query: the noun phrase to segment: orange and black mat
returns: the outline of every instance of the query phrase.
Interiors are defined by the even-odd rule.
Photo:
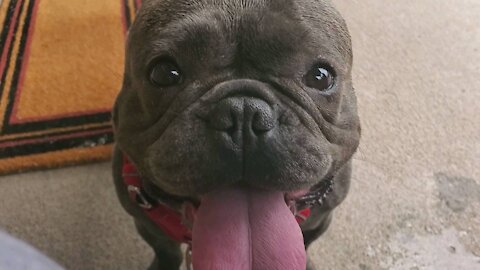
[[[0,7],[0,21],[2,25],[0,39],[0,174],[108,159],[110,155],[113,136],[110,121],[110,111],[116,95],[121,85],[125,34],[139,4],[140,0],[70,0],[66,1],[52,0],[3,0]]]

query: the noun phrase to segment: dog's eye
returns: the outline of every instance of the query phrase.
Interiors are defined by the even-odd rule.
[[[181,82],[182,76],[181,72],[177,65],[173,62],[168,60],[163,60],[157,62],[151,67],[149,77],[150,81],[154,84],[161,87],[173,86]]]
[[[335,84],[335,78],[334,71],[330,67],[323,65],[315,65],[307,74],[306,79],[306,83],[308,87],[315,88],[323,92],[328,93],[334,88]]]

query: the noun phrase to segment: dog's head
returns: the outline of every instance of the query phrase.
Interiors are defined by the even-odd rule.
[[[360,129],[351,77],[352,56],[350,38],[344,21],[326,0],[257,0],[228,1],[210,0],[185,1],[171,0],[145,0],[129,33],[123,87],[115,104],[114,119],[116,138],[119,147],[131,157],[141,172],[155,187],[174,195],[193,197],[236,183],[272,190],[291,191],[308,188],[335,172],[350,159],[358,145]]]

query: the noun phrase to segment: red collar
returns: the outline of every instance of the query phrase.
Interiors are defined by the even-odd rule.
[[[145,193],[143,190],[143,185],[135,165],[124,154],[122,174],[124,183],[127,187],[131,200],[142,208],[144,213],[166,234],[175,241],[182,243],[190,243],[192,239],[191,232],[182,222],[182,216],[180,212],[164,204],[149,202]]]
[[[144,213],[166,234],[173,240],[182,243],[191,243],[192,237],[191,230],[182,222],[183,220],[182,214],[177,210],[163,203],[157,202],[153,202],[144,191],[141,179],[135,166],[126,155],[124,155],[122,173],[124,183],[127,187],[131,200],[142,208]],[[306,209],[302,207],[300,211],[296,211],[295,217],[298,223],[300,224],[307,220],[311,213],[310,207],[317,203],[321,203],[320,198],[312,198],[318,200],[313,202],[315,203],[307,204]],[[309,194],[296,202],[296,205],[301,204],[305,204],[305,198],[309,198],[311,200],[314,193],[309,193]]]

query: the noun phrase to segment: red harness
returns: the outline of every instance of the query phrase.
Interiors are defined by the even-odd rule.
[[[190,244],[192,240],[192,234],[190,229],[182,222],[183,220],[182,214],[177,210],[163,203],[154,203],[149,200],[143,189],[143,185],[141,179],[135,166],[126,155],[124,155],[122,172],[123,180],[128,189],[129,195],[132,201],[140,206],[145,214],[167,235],[173,240],[182,243]],[[314,204],[312,204],[300,211],[296,211],[295,218],[299,224],[303,223],[310,216],[311,212],[310,207]]]

